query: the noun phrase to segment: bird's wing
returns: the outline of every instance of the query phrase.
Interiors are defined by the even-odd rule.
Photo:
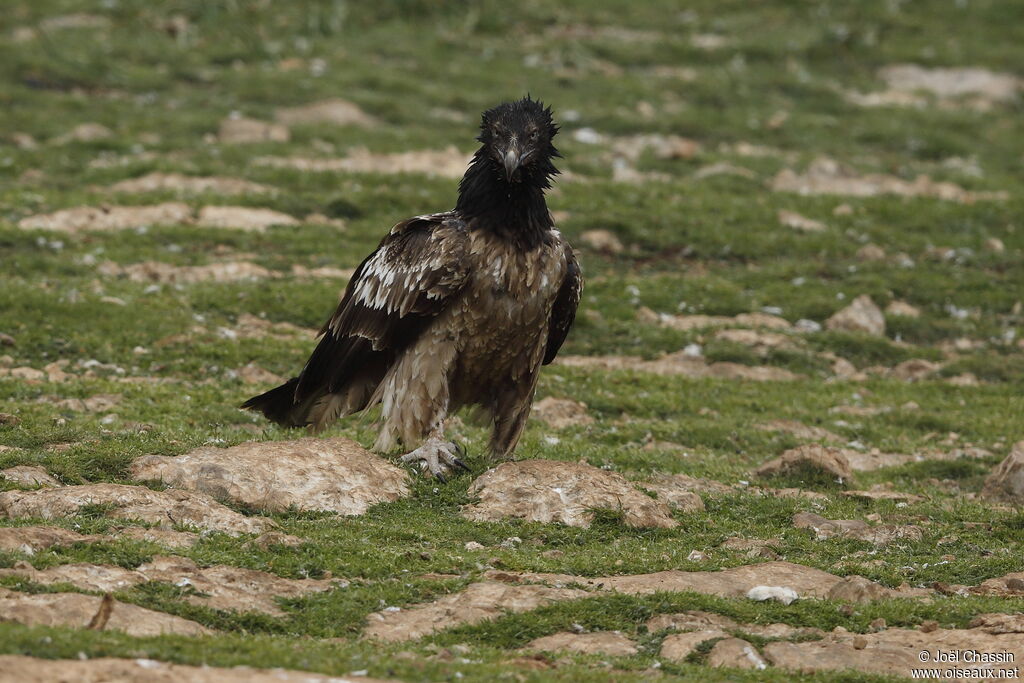
[[[335,312],[322,328],[320,342],[303,369],[295,395],[296,402],[319,389],[335,392],[369,360],[379,361],[382,354],[390,359],[416,339],[429,322],[441,312],[464,285],[468,275],[467,258],[468,239],[464,224],[449,213],[418,216],[396,225],[375,250],[355,271]]]
[[[549,334],[543,364],[547,365],[553,361],[566,338],[573,323],[583,288],[583,280],[581,271],[573,250],[569,245],[565,244],[565,250],[567,267],[565,276],[557,294],[552,310],[549,322]]]

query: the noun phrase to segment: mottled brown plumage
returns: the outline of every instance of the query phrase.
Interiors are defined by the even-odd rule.
[[[542,194],[557,171],[551,162],[558,154],[551,141],[557,130],[547,108],[528,98],[484,112],[478,149],[460,185],[458,202],[454,211],[414,217],[396,225],[353,275],[338,307],[322,329],[320,342],[298,377],[243,404],[281,424],[321,429],[334,420],[380,402],[383,422],[375,448],[386,452],[398,443],[421,446],[401,458],[405,461],[423,461],[435,475],[441,476],[444,466],[460,465],[454,445],[444,440],[444,421],[462,406],[475,406],[490,418],[493,428],[489,449],[496,458],[508,458],[517,444],[528,417],[541,364],[551,363],[571,328],[583,283],[573,251],[554,227]]]

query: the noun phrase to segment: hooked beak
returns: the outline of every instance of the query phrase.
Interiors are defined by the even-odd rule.
[[[510,146],[503,157],[503,164],[507,181],[511,182],[522,161],[522,158],[517,150],[514,146]]]

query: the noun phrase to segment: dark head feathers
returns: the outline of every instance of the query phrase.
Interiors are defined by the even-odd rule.
[[[539,100],[533,100],[529,94],[518,101],[502,103],[482,113],[481,121],[481,132],[477,139],[481,142],[487,143],[493,139],[496,132],[538,130],[549,142],[559,132],[559,126],[554,123],[552,109]]]

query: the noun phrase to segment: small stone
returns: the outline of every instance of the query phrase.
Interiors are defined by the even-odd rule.
[[[865,333],[874,336],[883,336],[885,332],[885,319],[882,312],[868,295],[860,295],[849,306],[839,311],[827,320],[825,324],[826,328],[830,330]]]
[[[938,622],[934,620],[924,620],[920,625],[919,630],[923,633],[930,633],[936,631],[939,627]]]

